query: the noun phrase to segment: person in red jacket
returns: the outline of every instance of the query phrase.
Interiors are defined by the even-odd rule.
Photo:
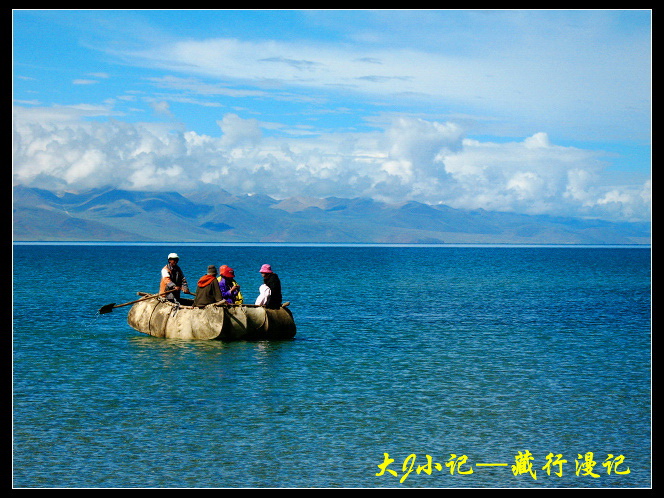
[[[221,301],[223,297],[216,278],[217,272],[217,268],[213,265],[209,265],[207,269],[207,274],[201,277],[198,282],[193,306],[206,306],[206,305]]]

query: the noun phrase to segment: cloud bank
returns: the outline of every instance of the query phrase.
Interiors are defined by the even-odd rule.
[[[614,220],[649,220],[651,207],[650,181],[638,186],[602,186],[603,163],[601,153],[551,144],[546,133],[537,133],[520,141],[505,143],[482,142],[465,138],[462,126],[453,122],[440,122],[409,117],[396,117],[371,132],[281,138],[265,136],[261,122],[229,113],[218,121],[220,136],[204,135],[168,124],[82,121],[83,116],[93,116],[103,110],[16,107],[14,111],[13,183],[54,190],[78,190],[103,186],[132,190],[170,190],[184,193],[206,186],[217,186],[234,194],[261,193],[280,199],[296,195],[354,197],[365,196],[389,202],[411,200],[468,209],[479,208],[509,212],[596,217]]]

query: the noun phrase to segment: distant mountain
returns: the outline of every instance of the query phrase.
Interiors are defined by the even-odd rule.
[[[142,192],[105,188],[76,193],[59,193],[16,185],[13,190],[13,237],[15,241],[133,241],[344,243],[501,243],[524,244],[649,244],[651,239],[650,223],[624,223],[540,215],[536,216],[478,210],[461,210],[442,205],[430,205],[413,201],[389,204],[366,198],[325,198],[295,197],[279,201],[264,195],[234,195],[215,187],[203,192],[185,195],[175,192]]]

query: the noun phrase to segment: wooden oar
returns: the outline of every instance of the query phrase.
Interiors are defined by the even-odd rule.
[[[125,306],[156,297],[162,296],[170,293],[174,291],[174,288],[163,293],[159,294],[150,295],[137,300],[122,304],[116,305],[113,303],[108,304],[101,307],[98,312],[100,314],[104,314],[112,312],[113,309]]]

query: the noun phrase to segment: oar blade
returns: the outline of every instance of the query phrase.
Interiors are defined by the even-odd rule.
[[[101,314],[111,313],[115,305],[115,303],[112,303],[105,305],[100,308],[98,313]]]

